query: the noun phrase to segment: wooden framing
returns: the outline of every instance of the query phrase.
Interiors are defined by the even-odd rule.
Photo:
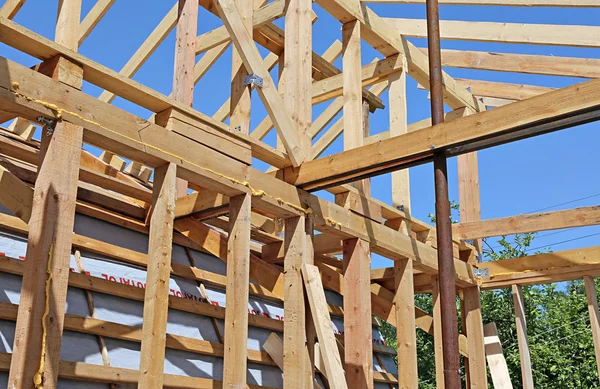
[[[24,276],[19,306],[0,303],[0,319],[17,322],[13,354],[0,354],[0,370],[9,372],[10,389],[55,388],[59,378],[154,388],[264,387],[247,383],[248,363],[280,367],[285,388],[318,388],[317,371],[331,388],[373,388],[376,382],[407,389],[418,386],[416,327],[434,336],[437,376],[442,378],[442,344],[436,243],[433,227],[412,217],[408,168],[431,161],[433,153],[443,150],[448,157],[457,156],[461,222],[452,227],[456,285],[463,302],[464,332],[458,336],[459,352],[465,357],[469,388],[487,388],[486,357],[495,385],[510,385],[496,330],[482,321],[480,290],[512,287],[525,388],[533,387],[522,286],[584,278],[597,360],[600,348],[597,299],[593,277],[600,277],[599,246],[484,263],[475,261],[484,237],[597,225],[600,220],[598,206],[480,221],[478,150],[600,119],[600,61],[593,59],[450,50],[442,51],[442,66],[593,79],[557,90],[524,82],[513,84],[442,76],[444,99],[449,108],[445,123],[432,127],[430,118],[408,124],[407,77],[429,90],[428,55],[405,38],[425,36],[423,21],[381,17],[365,4],[422,4],[424,0],[315,0],[316,4],[341,24],[342,36],[320,55],[314,53],[313,23],[317,20],[310,0],[198,0],[178,0],[118,73],[76,51],[103,18],[109,19],[114,0],[99,0],[81,21],[81,0],[60,0],[54,42],[12,21],[25,0],[7,0],[0,10],[0,42],[42,61],[31,69],[0,56],[0,115],[2,122],[14,119],[7,129],[0,129],[0,203],[16,216],[0,215],[0,227],[28,236],[27,261],[0,256],[0,272]],[[443,21],[442,39],[598,48],[598,27]],[[232,45],[231,95],[211,118],[193,105],[194,86]],[[125,249],[73,233],[75,213],[149,235],[148,254]],[[131,79],[176,27],[173,91],[169,97]],[[146,291],[85,274],[80,249],[147,271]],[[223,359],[223,381],[164,374],[166,348]],[[100,293],[145,303],[142,328],[99,320],[91,293]],[[97,337],[104,366],[59,360],[63,329]],[[219,343],[167,333],[168,309],[209,317],[216,331]],[[396,353],[389,346],[373,343],[373,314],[397,327],[399,372],[373,370],[373,359]],[[142,343],[139,371],[110,367],[105,338]],[[598,7],[588,0],[440,0],[441,4],[517,6]],[[225,260],[226,275],[198,269],[192,255],[189,264],[171,263],[173,243]],[[72,316],[64,312],[67,287],[84,290],[91,317]],[[197,283],[204,301],[188,301],[168,294],[172,276]],[[285,321],[248,314],[250,297],[283,305]],[[391,205],[371,197],[369,178],[391,172]],[[221,19],[223,26],[197,35],[199,6]],[[260,97],[268,116],[251,131],[252,90]],[[110,104],[117,96],[151,112],[148,121]],[[259,351],[248,344],[248,327],[274,332]],[[225,289],[227,308],[211,304],[203,284]],[[371,128],[370,112],[389,108],[389,128]],[[415,306],[415,293],[433,293],[434,305],[431,314]],[[394,261],[392,269],[370,269],[372,252]],[[362,66],[363,43],[371,45],[381,56]],[[320,158],[339,136],[344,136],[344,151]],[[98,99],[81,91],[85,81],[103,90]],[[344,297],[343,308],[327,301],[324,290]],[[332,317],[344,320],[344,335],[334,336]],[[99,157],[82,151],[83,143],[103,150]],[[331,104],[313,119],[314,106],[330,100]],[[282,148],[265,137],[274,126]],[[72,249],[79,272],[68,272]],[[280,72],[278,88],[270,74],[277,64]],[[325,201],[319,189],[327,189],[336,201]],[[41,141],[35,138],[35,125],[44,125]],[[476,278],[477,269],[487,269],[490,277]]]

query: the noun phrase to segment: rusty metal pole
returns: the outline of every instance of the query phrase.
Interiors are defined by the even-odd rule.
[[[436,223],[438,258],[439,284],[442,328],[444,375],[445,389],[461,389],[461,384],[459,373],[459,357],[455,278],[455,271],[453,255],[451,218],[448,193],[447,162],[444,150],[434,151],[434,165],[436,208]],[[444,117],[442,68],[441,61],[438,0],[426,0],[427,16],[427,27],[430,81],[432,121],[433,125],[443,123]]]

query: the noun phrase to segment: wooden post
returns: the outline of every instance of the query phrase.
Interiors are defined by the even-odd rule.
[[[231,87],[230,110],[230,125],[232,129],[239,131],[245,134],[249,134],[250,130],[251,98],[251,85],[244,85],[244,79],[248,74],[241,58],[234,46],[232,53],[232,74]],[[244,26],[249,33],[253,35],[253,20],[254,6],[252,1],[246,0],[236,0],[236,5],[244,22]]]
[[[302,266],[305,261],[306,243],[305,216],[286,218],[285,223],[285,236],[284,245],[285,249],[284,266],[284,280],[285,284],[284,297],[284,317],[288,319],[284,321],[284,349],[283,353],[284,373],[284,389],[296,389],[306,387],[307,359],[304,354],[306,345],[306,325],[305,321],[306,313],[304,290],[302,279]]]
[[[250,261],[251,198],[249,193],[230,198],[230,231],[227,246],[227,286],[226,291],[225,334],[224,374],[223,387],[246,388],[247,366],[248,319],[249,287]]]
[[[311,309],[305,308],[306,326],[306,363],[307,365],[305,370],[306,374],[305,385],[306,389],[313,389],[315,381],[315,345],[317,336]],[[308,214],[305,218],[305,237],[306,241],[304,262],[309,265],[314,265],[314,217]],[[309,307],[308,297],[305,292],[305,307]]]
[[[179,0],[178,11],[178,16],[176,28],[176,45],[173,86],[172,97],[176,100],[181,102],[192,107],[193,101],[194,87],[195,47],[197,35],[198,11],[198,2],[193,0]],[[181,179],[177,179],[177,196],[180,197],[186,196],[188,187],[187,181]]]
[[[458,181],[460,216],[460,222],[481,221],[480,202],[479,173],[478,172],[478,156],[477,152],[470,152],[472,153],[462,154],[457,157]],[[476,239],[473,243],[479,253],[482,253],[482,239]],[[465,108],[462,117],[473,114],[472,109]]]
[[[487,376],[484,339],[483,322],[481,310],[480,291],[479,287],[472,287],[463,289],[464,299],[464,311],[469,355],[468,362],[468,372],[470,380],[470,389],[487,389]]]
[[[345,356],[346,379],[349,387],[355,389],[373,389],[373,355],[371,310],[370,259],[370,246],[368,242],[358,238],[343,241],[344,287],[344,334]],[[411,315],[414,320],[414,309]]]
[[[361,40],[360,23],[356,20],[344,24],[342,30],[343,52],[342,56],[343,66],[343,92],[344,104],[343,108],[344,142],[344,150],[350,150],[364,145],[363,124],[362,91],[361,78]],[[368,179],[355,181],[354,185],[362,194],[367,193],[368,189]]]
[[[138,387],[145,389],[154,388],[158,389],[163,387],[164,362],[169,298],[172,243],[176,196],[176,175],[177,167],[173,162],[155,168],[153,192],[153,210],[150,221],[147,278],[144,301],[144,307],[140,364]]]
[[[56,388],[58,377],[58,363],[60,355],[73,232],[78,177],[83,131],[81,127],[62,121],[57,121],[53,131],[46,126],[42,131],[39,165],[32,206],[26,255],[27,263],[23,278],[8,385],[10,389]],[[76,51],[81,7],[81,0],[61,0],[59,4],[56,32],[56,42]],[[50,72],[63,83],[72,81],[75,88],[80,86],[82,74],[79,68],[72,64],[67,68]],[[67,75],[71,66],[75,72]]]
[[[390,137],[397,136],[408,132],[408,123],[406,97],[406,59],[404,56],[403,61],[403,70],[389,76],[389,104],[390,126]],[[410,190],[409,169],[402,170],[391,172],[392,188],[392,205],[397,208],[409,213],[410,209]]]
[[[434,339],[435,360],[436,368],[436,389],[445,389],[444,379],[443,358],[443,350],[441,316],[441,305],[439,293],[439,282],[437,276],[432,276],[432,289],[433,311]]]
[[[591,326],[594,344],[597,368],[600,376],[600,316],[598,306],[597,296],[594,278],[588,276],[584,276],[584,280]]]
[[[394,272],[396,288],[394,300],[396,315],[397,341],[398,347],[398,375],[399,389],[403,389],[418,388],[418,376],[417,353],[415,312],[414,295],[414,279],[412,259],[402,259],[394,261]]]
[[[285,43],[283,73],[282,77],[285,86],[283,90],[283,101],[296,126],[300,142],[300,147],[306,155],[310,155],[312,144],[312,138],[310,132],[310,128],[312,121],[312,0],[288,0],[285,18]]]
[[[520,285],[512,285],[512,290],[515,313],[519,352],[520,356],[521,368],[523,385],[523,389],[533,389],[534,385],[532,375],[532,370],[529,347],[528,343],[527,328],[522,288]]]

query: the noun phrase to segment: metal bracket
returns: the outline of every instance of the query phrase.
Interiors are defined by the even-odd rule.
[[[244,86],[247,86],[253,84],[260,88],[264,87],[263,86],[263,78],[259,76],[256,74],[250,74],[246,76],[245,75],[243,82]]]
[[[38,122],[44,124],[46,127],[46,132],[47,136],[51,136],[55,129],[57,120],[42,116],[40,116],[36,118]]]
[[[481,268],[477,269],[476,267],[473,272],[475,278],[481,279],[484,278],[488,279],[489,277],[489,269],[487,268]]]

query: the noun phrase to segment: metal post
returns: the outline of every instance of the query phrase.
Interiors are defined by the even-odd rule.
[[[448,197],[447,163],[445,152],[442,150],[434,152],[434,165],[436,208],[436,221],[439,281],[443,346],[444,380],[447,389],[460,389],[458,334],[455,283],[455,273],[452,242],[452,232],[450,208]],[[441,62],[438,0],[426,0],[428,36],[428,45],[430,80],[432,124],[435,125],[444,122],[443,89]]]

